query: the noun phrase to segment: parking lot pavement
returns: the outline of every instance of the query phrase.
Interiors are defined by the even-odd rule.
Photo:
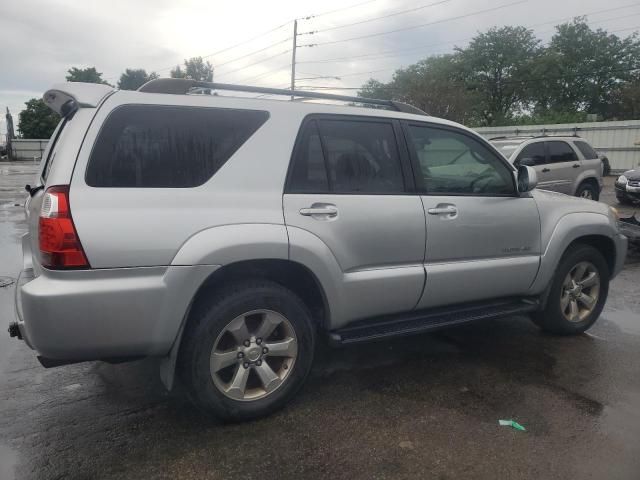
[[[585,335],[563,339],[541,334],[527,318],[515,317],[480,323],[427,335],[336,350],[321,345],[310,380],[291,406],[274,416],[248,424],[226,425],[203,419],[178,393],[165,393],[158,378],[156,361],[150,359],[122,365],[88,363],[46,370],[39,366],[32,351],[0,331],[0,479],[231,478],[441,478],[580,478],[637,479],[640,466],[640,267],[632,261],[611,286],[609,301],[600,321]],[[25,228],[20,207],[13,204],[23,202],[22,186],[32,178],[34,166],[0,164],[0,275],[16,276],[20,265],[19,236]],[[13,316],[12,287],[0,289],[0,319],[4,323]],[[498,419],[513,419],[526,427],[526,433],[498,425]]]

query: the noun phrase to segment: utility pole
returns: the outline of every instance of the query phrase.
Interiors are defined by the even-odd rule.
[[[297,38],[298,34],[297,33],[297,18],[294,22],[293,40],[292,51],[291,77],[291,90],[292,92],[291,99],[293,102],[294,98],[293,92],[295,89],[295,82],[296,60]]]

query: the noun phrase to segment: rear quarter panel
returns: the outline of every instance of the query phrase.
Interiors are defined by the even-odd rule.
[[[182,245],[199,232],[218,226],[240,224],[263,224],[284,225],[282,206],[282,191],[294,139],[300,123],[293,115],[281,115],[270,112],[270,118],[257,131],[209,181],[196,188],[96,188],[88,186],[85,181],[85,174],[91,151],[99,132],[99,128],[113,109],[125,104],[179,105],[204,107],[243,108],[231,97],[196,96],[143,94],[132,92],[117,92],[106,101],[88,132],[74,171],[70,199],[75,223],[90,264],[95,268],[166,265],[171,264]]]

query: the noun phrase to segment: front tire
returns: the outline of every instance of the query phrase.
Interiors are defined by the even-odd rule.
[[[293,292],[278,284],[264,279],[232,284],[217,293],[207,306],[194,314],[187,327],[180,352],[178,370],[190,397],[200,409],[218,418],[229,421],[243,421],[268,415],[285,405],[301,387],[311,367],[314,352],[315,336],[311,315],[303,302]]]
[[[533,320],[543,331],[561,335],[574,335],[582,333],[591,327],[599,317],[607,299],[610,275],[608,266],[602,254],[596,249],[588,245],[578,245],[564,255],[553,278],[546,306],[544,310],[533,315]]]
[[[576,196],[587,199],[597,201],[599,200],[599,191],[597,187],[591,182],[583,182],[578,188],[576,192]]]

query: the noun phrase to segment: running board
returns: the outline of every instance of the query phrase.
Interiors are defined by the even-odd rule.
[[[475,321],[513,315],[524,314],[537,310],[540,302],[536,299],[508,299],[489,302],[461,305],[451,307],[439,308],[397,316],[390,316],[360,321],[356,324],[330,332],[330,340],[334,343],[343,345],[357,343],[366,342],[393,337],[416,334]]]

